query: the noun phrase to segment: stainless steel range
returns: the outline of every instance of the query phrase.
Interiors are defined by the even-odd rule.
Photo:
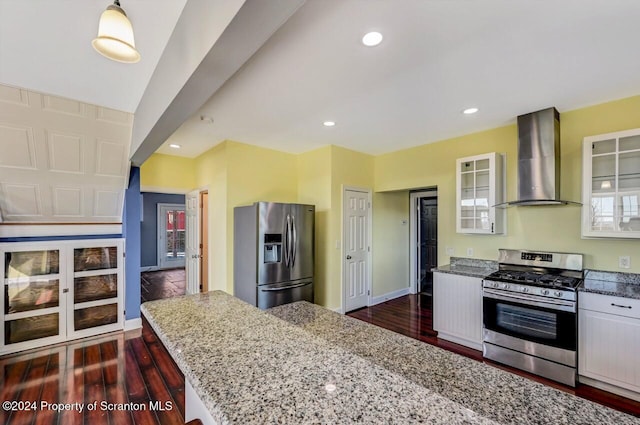
[[[483,351],[484,357],[505,364],[572,386],[576,384],[577,346],[577,297],[576,290],[583,278],[583,254],[575,254],[499,249],[499,270],[486,277],[483,282]]]

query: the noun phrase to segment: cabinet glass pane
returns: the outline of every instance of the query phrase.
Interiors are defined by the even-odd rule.
[[[475,163],[472,161],[468,161],[470,162],[462,162],[460,166],[462,168],[458,171],[463,172],[474,171],[475,169]]]
[[[613,153],[612,155],[606,155],[598,157],[594,157],[592,160],[592,190],[594,193],[603,192],[610,192],[615,190],[616,181],[615,178],[616,157]]]
[[[619,197],[619,216],[620,218],[619,227],[621,231],[640,231],[640,192],[633,194],[621,194]]]
[[[74,303],[80,303],[84,302],[117,297],[117,274],[108,274],[110,275],[105,275],[82,277],[74,279]]]
[[[117,249],[114,245],[113,247],[98,247],[74,249],[74,271],[85,271],[105,269],[117,268]]]
[[[38,280],[38,281],[14,283],[4,285],[5,314],[9,314],[59,306],[59,280]]]
[[[488,170],[489,168],[490,163],[489,159],[482,159],[484,160],[480,160],[476,161],[476,170]]]
[[[471,218],[461,218],[461,227],[464,229],[474,229],[475,223],[475,219]]]
[[[40,251],[5,252],[5,267],[4,274],[5,278],[14,278],[43,275],[55,274],[59,273],[59,250],[44,250]]]
[[[591,229],[595,231],[607,231],[614,230],[614,203],[615,199],[614,196],[592,196],[591,215]]]
[[[640,151],[636,152],[624,153],[619,154],[619,186],[620,190],[631,189],[640,189]]]
[[[47,337],[55,336],[59,334],[59,313],[52,313],[38,316],[6,321],[5,324],[5,344],[11,344]]]
[[[74,310],[74,327],[75,331],[89,328],[116,323],[118,311],[117,304],[110,304],[106,305]]]
[[[616,151],[616,139],[611,139],[609,140],[605,140],[592,143],[592,155],[602,154],[607,153],[612,153]]]
[[[619,149],[620,151],[624,151],[640,149],[640,135],[636,135],[636,136],[627,137],[619,139]]]

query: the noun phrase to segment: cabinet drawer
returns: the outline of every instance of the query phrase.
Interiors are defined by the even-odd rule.
[[[579,292],[578,305],[580,309],[596,311],[627,317],[636,318],[640,318],[640,300],[628,298],[589,293]]]

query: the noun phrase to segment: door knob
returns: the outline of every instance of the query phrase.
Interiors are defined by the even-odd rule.
[[[348,259],[352,259],[353,258],[349,255],[347,255],[346,258],[346,259],[350,260]]]

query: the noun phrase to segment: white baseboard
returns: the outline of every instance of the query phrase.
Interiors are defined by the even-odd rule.
[[[411,288],[407,287],[384,294],[380,296],[372,297],[369,306],[377,305],[383,302],[403,296],[411,293]]]
[[[141,318],[137,318],[135,319],[129,319],[125,321],[124,331],[129,331],[138,329],[142,328],[142,320]]]
[[[344,314],[344,312],[342,308],[341,307],[337,307],[335,308],[330,308],[329,310],[333,311],[340,314]]]

